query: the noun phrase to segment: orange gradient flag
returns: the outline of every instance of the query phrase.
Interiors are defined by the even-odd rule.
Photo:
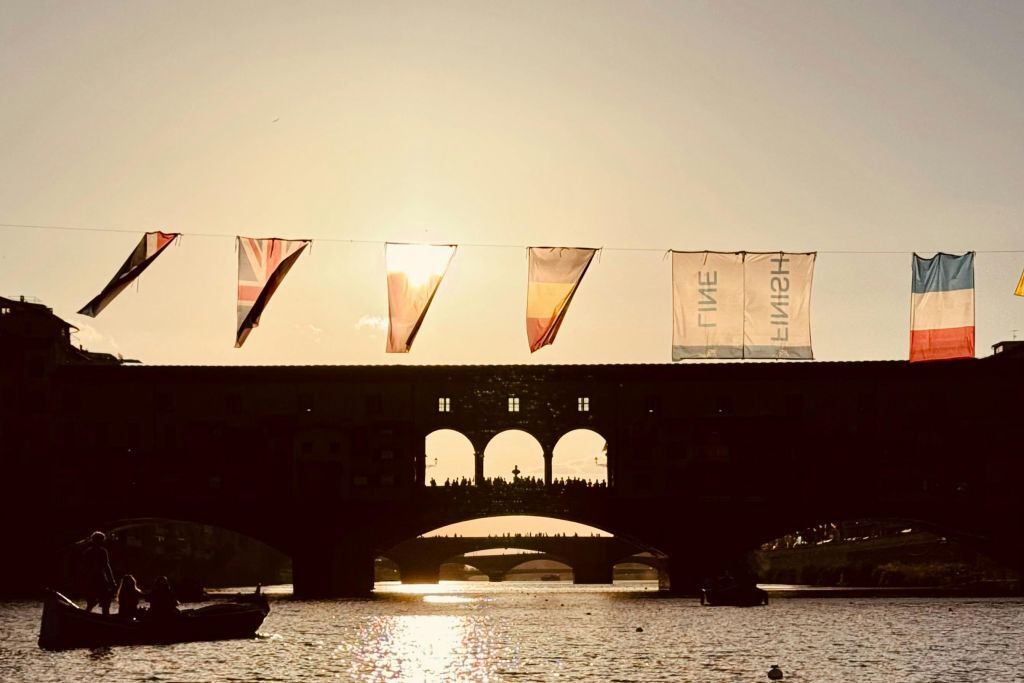
[[[438,287],[456,250],[456,245],[399,244],[388,243],[385,250],[387,274],[389,313],[389,328],[386,349],[388,353],[405,353],[410,351],[414,339],[421,326]]]
[[[1015,292],[1015,296],[1020,296],[1024,297],[1024,273],[1023,271]]]
[[[597,250],[590,248],[567,248],[529,247],[529,263],[527,310],[527,331],[531,352],[535,352],[543,346],[553,343],[573,297]]]

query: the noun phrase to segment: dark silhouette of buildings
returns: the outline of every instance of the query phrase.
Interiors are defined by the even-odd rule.
[[[539,514],[590,524],[668,555],[672,589],[690,591],[707,575],[740,561],[746,552],[795,530],[843,519],[901,518],[968,542],[1014,567],[1024,567],[1020,394],[1024,356],[1019,345],[1007,341],[985,359],[911,364],[904,361],[526,366],[145,366],[73,348],[68,325],[39,304],[2,299],[0,305],[0,442],[5,485],[0,511],[20,561],[4,563],[0,586],[32,593],[46,577],[57,549],[93,530],[140,517],[213,524],[257,538],[292,557],[296,593],[306,596],[360,594],[372,588],[373,558],[398,543],[449,523],[498,514]],[[428,486],[424,437],[443,427],[464,433],[477,452],[475,484],[483,484],[483,452],[490,438],[507,429],[525,429],[544,447],[545,485]],[[561,435],[578,428],[593,429],[607,440],[608,481],[605,487],[551,484],[553,449]]]

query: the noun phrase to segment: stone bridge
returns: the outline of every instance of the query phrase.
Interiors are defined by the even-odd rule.
[[[402,542],[381,554],[398,565],[403,583],[437,583],[441,564],[454,560],[484,569],[477,561],[489,566],[488,576],[503,576],[509,569],[527,560],[521,559],[506,567],[507,561],[493,560],[502,556],[465,557],[466,553],[494,549],[510,549],[533,550],[544,554],[530,559],[552,558],[572,567],[574,583],[611,583],[613,566],[649,549],[630,542],[612,537],[594,536],[534,536],[513,535],[484,537],[438,537],[416,538]]]
[[[634,365],[191,367],[133,365],[70,347],[68,325],[41,306],[7,302],[0,319],[0,459],[6,484],[0,518],[19,559],[0,568],[0,586],[30,592],[50,578],[54,556],[64,544],[123,519],[155,517],[220,525],[264,541],[293,557],[295,592],[303,596],[358,595],[373,590],[373,559],[401,542],[454,522],[505,514],[543,515],[588,524],[668,557],[672,590],[692,591],[706,574],[734,565],[762,542],[821,522],[873,518],[901,519],[969,542],[1007,564],[1024,569],[1024,469],[1020,390],[1024,369],[1023,343],[1004,342],[998,353],[984,359],[910,364],[905,361],[728,363]],[[522,429],[536,437],[545,454],[547,486],[487,486],[480,476],[488,439],[507,429]],[[607,440],[608,486],[604,489],[554,484],[550,466],[558,437],[578,428],[592,429]],[[455,429],[471,440],[477,455],[476,487],[427,487],[425,438],[438,429]]]

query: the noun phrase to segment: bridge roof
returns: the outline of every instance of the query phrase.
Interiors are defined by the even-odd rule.
[[[996,355],[980,359],[968,359],[912,364],[905,360],[810,361],[728,361],[673,363],[595,364],[387,365],[383,364],[323,365],[155,365],[141,364],[111,367],[70,366],[64,369],[78,374],[142,373],[152,377],[181,375],[191,379],[250,376],[261,380],[286,379],[291,380],[335,378],[372,378],[380,380],[438,379],[469,380],[498,375],[543,378],[566,377],[636,380],[754,378],[786,377],[790,379],[840,375],[889,376],[913,372],[917,376],[968,373],[993,369],[1017,360]]]

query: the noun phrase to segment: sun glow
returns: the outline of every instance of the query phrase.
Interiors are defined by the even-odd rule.
[[[446,245],[408,244],[387,244],[386,251],[387,273],[403,273],[411,287],[417,288],[427,284],[433,279],[443,276],[455,251],[455,247]]]

